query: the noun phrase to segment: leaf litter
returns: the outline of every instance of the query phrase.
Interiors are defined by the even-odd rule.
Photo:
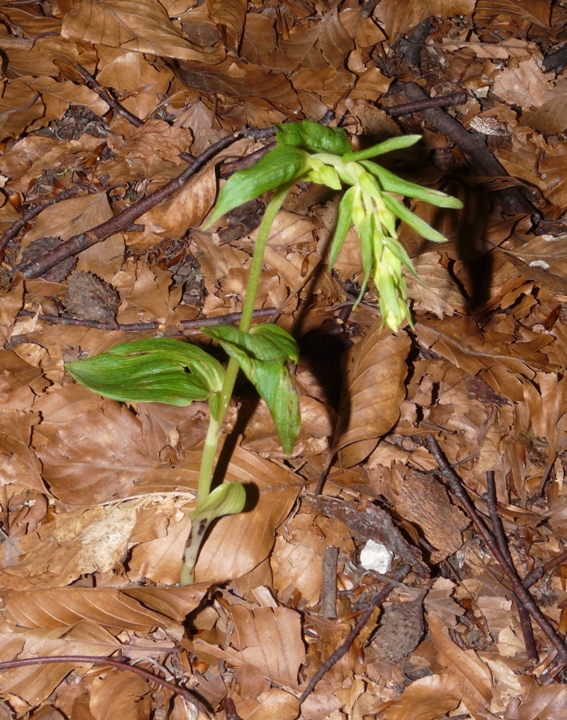
[[[565,609],[566,325],[564,80],[562,46],[567,18],[563,3],[483,0],[278,3],[82,0],[76,3],[1,3],[0,42],[4,58],[1,100],[0,355],[1,656],[21,663],[0,671],[1,717],[124,718],[170,717],[267,718],[489,718],[558,720],[565,716]],[[207,347],[197,328],[240,311],[261,203],[224,220],[212,232],[200,230],[232,165],[271,141],[246,130],[303,118],[328,121],[330,113],[363,148],[399,134],[423,134],[422,145],[387,161],[408,180],[461,196],[467,207],[461,217],[414,202],[409,207],[451,240],[431,248],[407,226],[399,233],[423,283],[407,277],[415,325],[395,335],[382,329],[373,287],[352,313],[364,274],[355,232],[349,233],[331,274],[322,263],[336,219],[338,198],[312,185],[295,189],[278,217],[267,251],[257,308],[296,336],[302,352],[294,379],[301,400],[302,430],[292,456],[284,455],[264,404],[242,383],[228,417],[225,454],[235,447],[225,475],[251,489],[247,512],[219,519],[202,549],[194,586],[177,586],[208,412],[201,402],[188,408],[107,401],[73,384],[62,363],[97,354],[121,342],[159,335],[184,336]],[[515,599],[514,585],[446,486],[425,437],[434,435],[480,513],[502,537],[511,561],[559,640],[528,619]],[[397,584],[360,566],[360,552],[369,538],[381,542],[411,567]],[[194,174],[160,200],[159,191],[210,150]],[[342,657],[333,658],[363,613],[369,617]],[[337,567],[323,571],[325,549],[338,548]],[[322,615],[332,594],[337,619]],[[374,608],[375,597],[386,586],[390,596]],[[42,657],[63,662],[25,664]],[[325,474],[322,496],[313,493]]]

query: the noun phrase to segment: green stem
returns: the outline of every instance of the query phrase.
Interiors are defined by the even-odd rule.
[[[215,465],[215,459],[223,423],[234,388],[239,369],[238,361],[231,358],[228,363],[222,388],[219,395],[219,407],[216,419],[210,414],[209,425],[202,454],[198,485],[196,511],[200,508],[209,496]],[[243,332],[248,332],[250,328],[261,275],[265,249],[273,222],[292,184],[288,183],[276,191],[267,207],[258,231],[239,328]],[[199,551],[208,523],[201,522],[198,529],[192,530],[186,551],[181,574],[181,585],[194,583],[194,569]]]

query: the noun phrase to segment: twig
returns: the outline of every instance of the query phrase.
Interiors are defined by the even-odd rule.
[[[199,711],[208,715],[212,711],[194,692],[179,686],[158,676],[151,672],[120,659],[108,657],[81,655],[63,655],[61,656],[44,656],[0,662],[0,670],[17,667],[58,663],[72,663],[76,664],[85,663],[97,665],[106,665],[131,672],[159,685],[182,697],[196,707]]]
[[[229,697],[224,699],[224,709],[226,720],[242,720],[241,716],[237,713],[235,705],[233,700]]]
[[[547,620],[523,585],[514,567],[510,565],[500,550],[493,536],[476,510],[465,489],[459,476],[454,472],[433,435],[427,434],[426,439],[427,447],[439,466],[440,473],[445,480],[448,487],[465,509],[485,543],[501,566],[512,586],[512,590],[517,597],[524,605],[531,616],[557,651],[562,663],[567,665],[567,647],[564,642],[553,627]]]
[[[472,167],[478,174],[491,177],[508,177],[507,171],[490,151],[483,137],[478,133],[470,133],[454,118],[441,108],[429,108],[421,111],[424,118],[433,124],[437,130],[448,137],[469,157]],[[517,187],[509,187],[497,191],[506,211],[511,214],[526,214],[540,216],[539,211],[528,201]],[[404,84],[404,92],[411,101],[415,102],[429,100],[429,96],[420,86],[413,82]]]
[[[489,471],[486,473],[487,481],[487,505],[493,528],[493,532],[497,545],[511,567],[514,567],[513,561],[508,544],[502,521],[498,513],[496,489],[494,471]],[[516,603],[528,659],[538,661],[539,657],[535,641],[529,613],[517,596],[515,596]]]
[[[143,126],[144,122],[125,108],[111,96],[109,92],[81,65],[77,63],[76,67],[79,72],[85,79],[88,86],[94,91],[114,110],[125,118],[134,126],[138,128]]]
[[[397,116],[419,112],[429,108],[440,107],[457,106],[466,103],[467,97],[465,92],[458,91],[448,95],[424,99],[420,101],[405,103],[390,107],[380,106],[388,115]]]
[[[534,569],[534,570],[524,577],[523,582],[524,587],[527,589],[537,582],[543,575],[552,570],[559,565],[567,561],[567,549],[541,566]]]
[[[374,598],[372,602],[360,616],[356,624],[343,643],[328,658],[314,675],[299,698],[299,704],[301,705],[311,693],[317,684],[328,671],[347,653],[364,626],[368,621],[376,607],[380,606],[385,600],[395,587],[394,583],[401,582],[411,569],[409,565],[403,564],[394,573],[394,582],[390,583],[380,590]]]
[[[42,212],[46,208],[61,201],[66,200],[77,194],[79,188],[74,187],[65,189],[54,198],[37,203],[26,210],[23,215],[10,226],[0,237],[0,252],[5,248],[10,240],[17,236],[20,230],[32,219]]]
[[[202,153],[193,164],[189,165],[178,177],[171,180],[163,186],[135,203],[112,218],[96,226],[90,230],[72,237],[54,250],[27,264],[17,268],[25,277],[32,278],[39,277],[53,267],[69,257],[73,256],[102,241],[127,227],[146,212],[174,194],[194,174],[219,152],[233,143],[241,135],[237,134],[232,134],[220,140]]]
[[[38,314],[31,310],[22,309],[18,312],[17,317],[36,317],[40,320],[54,324],[61,324],[105,330],[121,330],[127,332],[154,330],[160,328],[161,324],[157,321],[152,321],[136,323],[127,323],[119,324],[108,322],[77,318],[65,315],[52,315]],[[240,321],[242,312],[233,312],[214,317],[180,321],[178,326],[183,330],[187,330],[215,326],[222,324],[233,324]],[[253,318],[258,319],[274,316],[277,308],[262,308],[253,311]],[[169,337],[182,334],[178,331],[165,331],[163,335]]]
[[[109,220],[104,222],[88,231],[74,236],[52,251],[29,263],[15,268],[27,278],[35,278],[40,276],[56,265],[69,257],[74,256],[129,226],[142,215],[172,195],[187,182],[187,180],[205,165],[217,154],[239,139],[248,137],[257,139],[269,136],[273,129],[262,129],[252,128],[226,136],[209,147],[190,165],[176,178],[172,179],[163,186],[130,206]]]
[[[401,39],[397,45],[407,63],[414,67],[419,68],[420,64],[420,60],[421,50],[425,42],[431,31],[432,24],[430,16],[412,29],[411,33],[407,39]]]
[[[326,548],[323,555],[322,574],[322,585],[320,609],[320,614],[324,617],[330,619],[336,619],[337,615],[337,610],[336,606],[337,598],[337,570],[338,548],[330,546]]]

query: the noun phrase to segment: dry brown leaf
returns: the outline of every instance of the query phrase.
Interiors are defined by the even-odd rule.
[[[252,508],[238,515],[225,516],[215,524],[201,552],[196,568],[197,582],[221,582],[244,575],[260,564],[269,555],[275,540],[275,530],[284,521],[292,507],[300,490],[299,478],[284,467],[270,462],[237,447],[231,459],[227,475],[227,480],[238,481],[248,487]]]
[[[210,17],[216,25],[226,49],[237,55],[241,40],[243,31],[247,7],[247,0],[207,0],[207,6]]]
[[[158,627],[164,628],[174,636],[181,637],[183,633],[181,626],[158,612],[150,610],[121,591],[111,588],[95,588],[74,587],[68,588],[38,589],[23,591],[4,590],[3,595],[5,605],[2,611],[3,620],[12,626],[33,630],[54,630],[73,627],[78,623],[86,620],[98,623],[111,632],[120,632],[125,629],[143,633],[149,632]]]
[[[90,710],[95,720],[114,720],[119,717],[123,720],[146,720],[150,713],[152,701],[150,695],[150,685],[147,680],[131,673],[115,669],[111,669],[104,677],[95,678],[92,686],[90,704]]]
[[[374,450],[380,438],[390,430],[399,417],[399,408],[405,396],[405,380],[407,373],[406,359],[410,346],[410,340],[407,334],[401,330],[396,337],[388,330],[383,330],[379,320],[370,330],[364,339],[349,352],[345,362],[344,387],[333,444],[335,452],[340,450],[341,463],[349,468],[362,461]]]
[[[242,606],[235,605],[232,609],[234,628],[230,643],[238,650],[236,657],[238,661],[253,665],[261,669],[262,673],[274,682],[285,687],[298,688],[298,674],[300,666],[305,662],[305,650],[301,637],[301,621],[299,613],[288,608],[280,607],[275,609],[262,608],[252,611]]]
[[[451,640],[449,632],[441,618],[432,612],[428,611],[427,616],[427,624],[432,638],[440,653],[440,658],[448,673],[454,676],[462,685],[463,699],[468,709],[473,715],[487,710],[493,695],[493,685],[491,673],[485,663],[481,661],[473,650],[464,650]]]
[[[221,61],[223,53],[218,50],[209,48],[208,52],[193,46],[181,37],[172,24],[163,6],[156,0],[82,0],[65,14],[61,33],[64,38],[131,50],[138,52],[186,60],[215,63]]]
[[[398,466],[393,466],[391,474],[394,506],[398,515],[419,526],[427,540],[434,548],[431,557],[432,562],[438,563],[455,553],[463,545],[462,532],[469,526],[469,521],[461,511],[451,503],[444,487],[431,476],[408,472],[401,472]]]
[[[413,682],[403,693],[400,699],[381,713],[384,720],[435,720],[443,714],[448,713],[458,707],[463,697],[463,680],[453,674],[442,673],[419,679]]]

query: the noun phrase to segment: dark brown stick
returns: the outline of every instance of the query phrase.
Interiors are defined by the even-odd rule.
[[[497,545],[511,567],[514,567],[513,561],[504,529],[502,521],[498,513],[496,489],[494,471],[489,471],[486,473],[487,481],[487,504],[493,528],[493,532]],[[534,636],[529,613],[520,600],[515,596],[516,603],[528,659],[538,661],[539,657]]]
[[[0,662],[0,670],[17,667],[67,662],[76,664],[85,663],[97,665],[106,665],[134,673],[150,681],[158,684],[176,694],[181,696],[203,713],[210,714],[211,710],[191,691],[166,680],[144,669],[120,659],[108,657],[72,655],[50,656],[29,658]]]
[[[231,145],[241,135],[233,134],[227,136],[208,148],[176,178],[172,179],[163,186],[135,203],[107,221],[96,226],[89,231],[72,237],[54,250],[27,264],[17,268],[26,278],[36,278],[69,257],[76,255],[90,247],[123,230],[146,212],[174,194],[192,176],[220,151]]]
[[[524,577],[523,584],[526,589],[527,589],[537,582],[545,574],[561,564],[567,562],[567,550],[564,551],[543,565],[535,569]]]
[[[479,133],[470,133],[455,119],[444,110],[440,108],[429,108],[421,111],[422,116],[434,125],[438,131],[442,133],[452,140],[469,158],[473,169],[478,174],[491,177],[507,177],[508,173],[487,147],[485,140]],[[510,187],[497,191],[505,210],[508,214],[526,214],[539,216],[539,211],[528,201],[517,187]],[[411,101],[416,102],[430,99],[426,92],[417,84],[413,82],[404,84],[404,92]]]
[[[77,64],[76,68],[81,75],[85,78],[87,85],[101,97],[110,107],[136,127],[142,127],[144,122],[125,108],[117,101],[110,94],[82,65]]]
[[[420,101],[405,103],[390,107],[381,106],[381,109],[392,116],[397,116],[419,112],[430,108],[439,107],[457,106],[466,103],[467,99],[466,93],[457,91],[448,95],[439,97],[429,98]]]
[[[301,695],[299,699],[300,706],[311,693],[317,684],[328,671],[347,653],[364,626],[368,621],[374,610],[374,608],[380,606],[394,589],[397,583],[401,582],[411,569],[409,565],[401,565],[394,573],[394,582],[388,584],[377,593],[372,602],[362,613],[354,627],[345,640],[328,658],[314,675]]]
[[[117,324],[107,322],[77,318],[65,315],[58,316],[38,314],[33,311],[24,309],[19,311],[17,317],[36,317],[41,320],[53,324],[62,324],[74,326],[80,326],[104,330],[120,330],[128,332],[153,330],[159,328],[161,324],[157,321]],[[234,312],[214,317],[180,321],[179,326],[184,330],[196,329],[224,324],[234,324],[239,322],[241,318],[241,312]],[[253,311],[253,318],[258,319],[272,317],[276,312],[276,308],[262,308]],[[176,331],[169,333],[165,331],[164,336],[170,336],[183,334]]]
[[[17,236],[20,230],[32,219],[42,212],[46,208],[61,201],[66,200],[77,194],[79,188],[75,187],[65,189],[54,198],[40,202],[27,209],[22,216],[11,225],[0,237],[0,252],[5,248],[10,240]]]
[[[567,647],[562,639],[553,627],[547,620],[523,585],[514,567],[509,564],[499,548],[493,536],[476,510],[465,489],[460,478],[455,472],[445,457],[439,445],[433,435],[427,434],[426,439],[427,447],[439,466],[440,472],[450,490],[461,504],[473,522],[477,530],[507,576],[517,597],[524,605],[531,616],[556,650],[562,663],[567,665]]]

